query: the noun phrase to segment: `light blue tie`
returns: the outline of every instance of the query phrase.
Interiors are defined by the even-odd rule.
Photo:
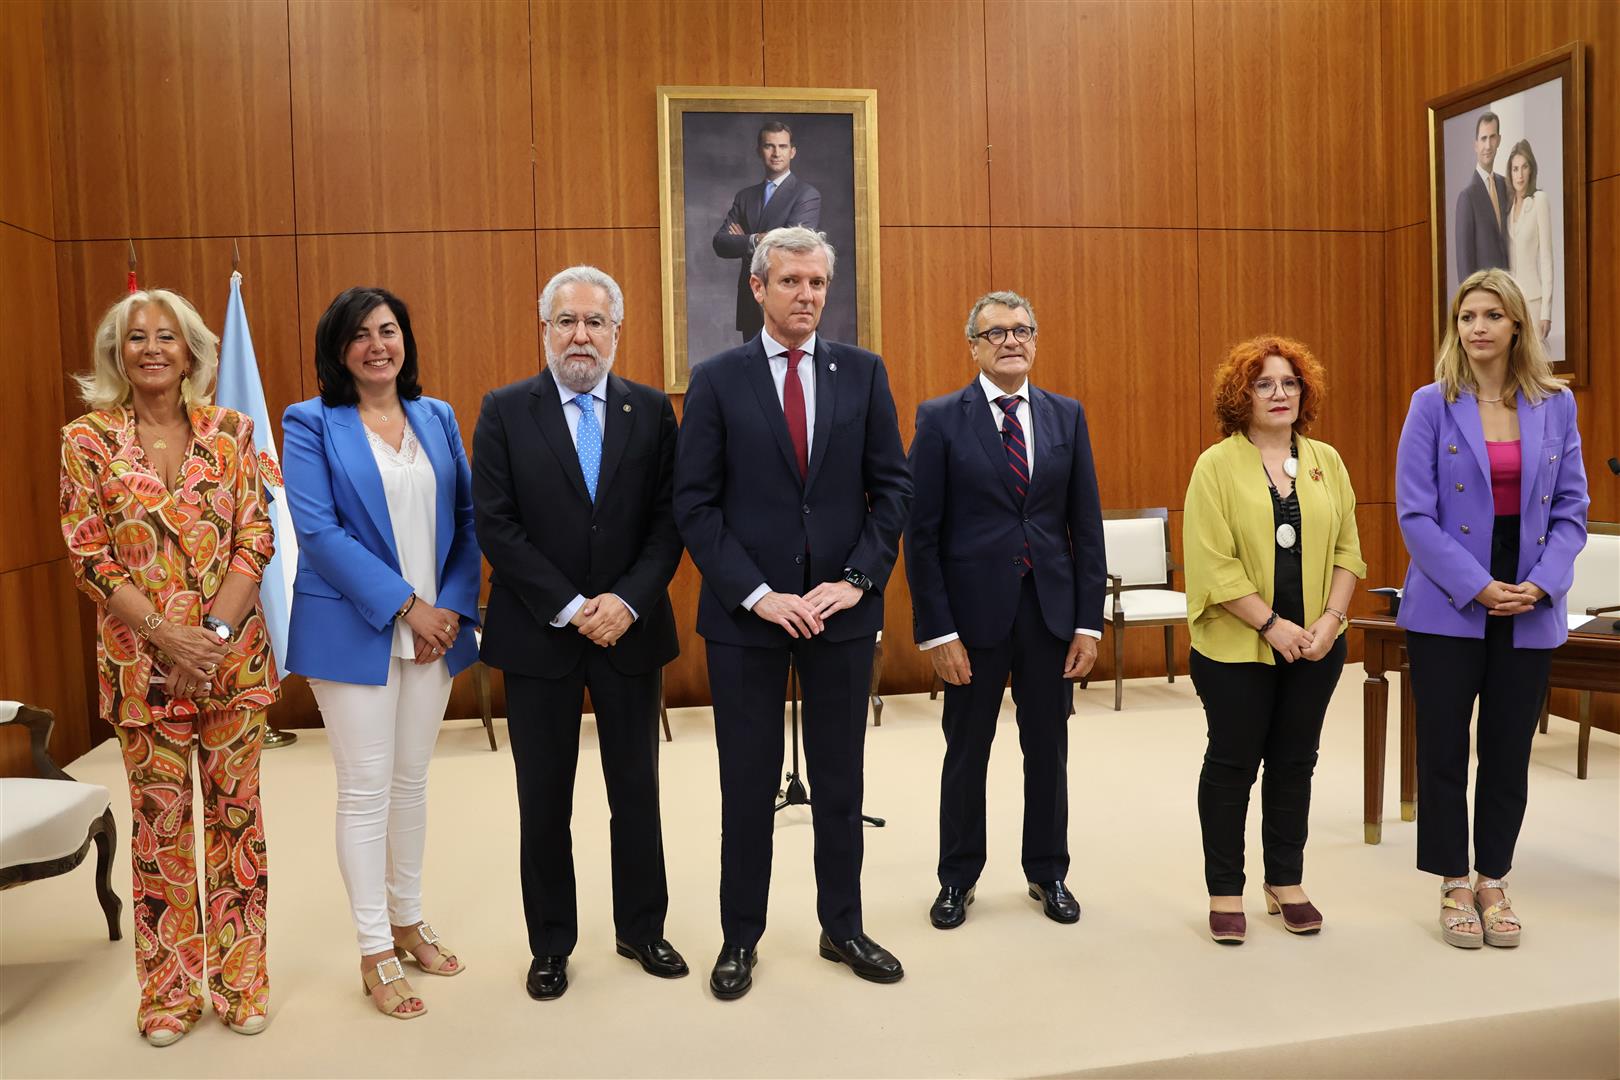
[[[765,187],[764,195],[763,206],[767,206],[771,200],[778,185],[776,181],[768,181]]]
[[[580,464],[591,500],[595,501],[601,463],[602,431],[595,413],[593,396],[587,393],[577,395],[572,402],[581,410],[576,435],[576,447]]]

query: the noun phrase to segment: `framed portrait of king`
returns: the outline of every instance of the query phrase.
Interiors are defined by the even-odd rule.
[[[773,228],[802,225],[824,233],[837,256],[819,331],[828,338],[880,351],[880,312],[876,94],[875,90],[690,86],[660,86],[657,90],[665,387],[670,393],[685,392],[691,365],[756,336],[763,318],[750,286],[750,264],[758,239]]]
[[[1461,283],[1479,269],[1508,269],[1526,299],[1531,331],[1540,336],[1553,363],[1554,372],[1576,387],[1589,383],[1584,46],[1576,41],[1494,77],[1438,97],[1428,103],[1431,150],[1431,215],[1436,345],[1444,335],[1451,301]]]

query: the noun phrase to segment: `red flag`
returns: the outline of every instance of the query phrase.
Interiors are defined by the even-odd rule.
[[[139,291],[137,280],[137,275],[135,270],[129,270],[127,276],[128,292],[132,294]]]

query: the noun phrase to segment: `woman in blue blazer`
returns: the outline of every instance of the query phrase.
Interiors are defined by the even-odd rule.
[[[1396,480],[1397,512],[1410,563],[1397,621],[1405,630],[1417,719],[1418,788],[1424,805],[1418,819],[1418,867],[1443,877],[1441,927],[1445,942],[1463,948],[1518,945],[1522,927],[1504,891],[1526,805],[1530,744],[1547,684],[1551,654],[1568,637],[1564,598],[1572,582],[1574,558],[1585,543],[1588,499],[1573,395],[1550,372],[1549,362],[1520,290],[1506,270],[1479,270],[1464,281],[1452,303],[1450,326],[1436,359],[1435,381],[1415,391],[1400,439]],[[1477,697],[1479,719],[1473,840],[1476,881],[1470,886],[1467,781],[1469,726]]]
[[[356,288],[341,293],[323,314],[316,331],[316,372],[321,396],[289,407],[283,417],[285,483],[300,548],[289,634],[287,667],[309,678],[331,743],[338,781],[337,851],[359,938],[363,984],[381,1012],[402,1020],[420,1016],[426,1008],[403,979],[403,958],[438,976],[459,974],[463,966],[422,917],[421,886],[428,767],[455,674],[478,659],[474,635],[460,630],[476,623],[482,561],[474,533],[469,469],[453,409],[444,402],[421,395],[416,347],[405,303],[381,288]]]

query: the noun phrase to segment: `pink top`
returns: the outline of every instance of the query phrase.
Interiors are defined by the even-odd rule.
[[[1521,452],[1519,440],[1497,442],[1487,440],[1486,445],[1491,471],[1491,483],[1494,500],[1494,514],[1499,515],[1514,515],[1520,513]]]

